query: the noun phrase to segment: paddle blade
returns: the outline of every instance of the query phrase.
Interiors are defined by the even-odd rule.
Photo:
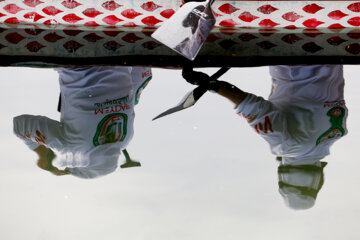
[[[194,105],[198,100],[207,90],[207,88],[199,86],[192,91],[187,94],[180,102],[178,105],[172,108],[171,108],[152,119],[155,120],[157,119],[176,112],[183,110],[190,107]]]
[[[185,4],[168,20],[158,29],[152,34],[152,37],[190,60],[194,60],[201,48],[201,47],[210,33],[216,21],[215,17],[211,8],[212,0],[208,0],[204,2],[190,2]]]

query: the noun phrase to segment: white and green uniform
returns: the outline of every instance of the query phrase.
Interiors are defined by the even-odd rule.
[[[348,111],[345,105],[343,93],[344,86],[343,69],[342,65],[315,65],[307,66],[274,66],[270,67],[270,73],[272,77],[272,91],[268,101],[249,93],[242,103],[237,106],[236,110],[238,114],[246,118],[251,126],[269,143],[272,153],[278,156],[282,156],[283,164],[301,165],[308,164],[313,164],[329,154],[329,148],[334,142],[347,133],[346,124],[346,120]]]
[[[60,122],[42,116],[22,115],[14,118],[14,131],[16,135],[20,136],[31,149],[35,149],[41,144],[58,151],[59,156],[54,160],[53,164],[61,169],[67,168],[72,174],[84,177],[94,177],[106,174],[113,171],[117,168],[117,161],[121,150],[125,148],[133,137],[134,109],[139,100],[142,91],[151,79],[151,68],[135,67],[121,67],[99,66],[97,67],[73,68],[58,68],[60,86],[61,90],[61,115]]]

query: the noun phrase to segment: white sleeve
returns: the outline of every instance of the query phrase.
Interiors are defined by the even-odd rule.
[[[43,116],[21,115],[13,118],[14,131],[15,135],[22,139],[29,148],[33,150],[34,149],[41,145],[44,145],[48,147],[58,149],[63,146],[64,140],[62,128],[60,122],[53,120]]]
[[[252,94],[248,94],[244,101],[236,107],[236,113],[243,117],[248,121],[249,125],[269,143],[272,149],[277,146],[281,145],[281,144],[286,136],[286,132],[287,124],[285,115],[272,103],[263,99]]]
[[[133,88],[134,90],[135,98],[134,102],[135,106],[139,102],[141,95],[142,92],[148,84],[152,78],[152,73],[151,68],[143,67],[133,67],[131,72]]]

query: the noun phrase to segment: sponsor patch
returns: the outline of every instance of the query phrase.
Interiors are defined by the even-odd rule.
[[[330,109],[327,113],[327,115],[331,118],[329,119],[331,126],[327,131],[326,131],[317,139],[316,144],[317,145],[328,140],[341,137],[345,134],[345,129],[342,127],[343,119],[345,115],[345,109],[342,107],[338,106]]]
[[[97,128],[93,141],[94,146],[96,146],[109,143],[120,142],[124,140],[126,136],[127,132],[127,123],[128,117],[126,114],[120,113],[114,113],[108,115],[101,120],[98,125]]]

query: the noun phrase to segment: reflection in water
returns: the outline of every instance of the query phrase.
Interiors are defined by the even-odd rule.
[[[35,151],[39,155],[38,166],[43,169],[51,172],[56,175],[62,175],[69,174],[84,178],[93,178],[111,173],[116,170],[118,159],[122,149],[127,162],[121,166],[122,168],[140,166],[140,163],[131,160],[129,155],[125,149],[133,137],[134,107],[138,102],[142,91],[150,81],[152,76],[150,68],[132,67],[90,67],[86,68],[58,68],[60,86],[61,90],[61,102],[60,106],[61,115],[60,122],[43,116],[23,115],[14,118],[14,133],[21,138],[29,148]],[[54,149],[58,156],[53,153]]]
[[[347,133],[346,125],[347,111],[344,99],[344,89],[343,66],[339,65],[303,65],[301,66],[270,66],[270,73],[272,80],[272,90],[268,100],[250,93],[245,92],[228,83],[220,81],[208,83],[208,88],[227,98],[235,104],[236,112],[247,120],[250,126],[264,139],[269,143],[272,153],[281,161],[279,169],[281,174],[281,169],[297,169],[288,171],[286,175],[280,174],[280,191],[290,207],[299,209],[311,207],[315,203],[316,194],[304,201],[309,192],[303,190],[307,187],[319,190],[321,186],[315,188],[306,184],[317,177],[318,173],[305,171],[310,168],[320,167],[322,176],[322,167],[319,161],[329,154],[329,149],[334,142]],[[189,83],[198,84],[205,81],[199,81],[195,78],[205,79],[204,75],[196,72],[190,73],[185,72],[184,76]],[[301,192],[294,194],[293,188]],[[311,166],[302,168],[298,166]],[[297,166],[292,168],[289,166]]]
[[[285,201],[286,205],[293,209],[307,209],[312,207],[315,203],[317,195],[321,188],[324,183],[324,177],[323,168],[328,164],[325,162],[318,162],[312,165],[280,165],[278,168],[279,187],[279,191],[281,195]]]

